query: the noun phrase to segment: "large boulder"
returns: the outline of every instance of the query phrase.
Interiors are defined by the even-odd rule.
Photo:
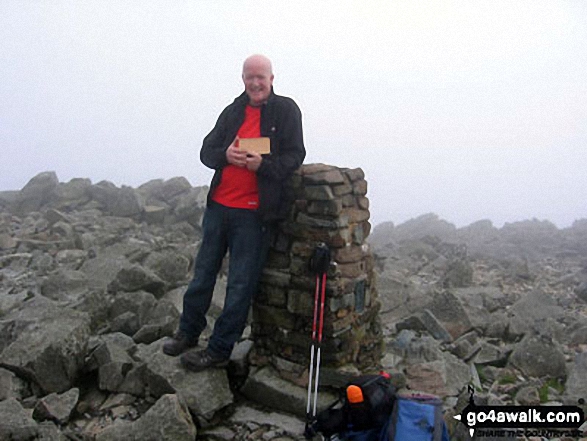
[[[38,211],[55,197],[55,191],[59,183],[56,173],[53,171],[49,171],[40,173],[31,179],[20,191],[16,207],[16,211],[20,213],[27,213],[35,211]]]
[[[88,314],[74,310],[42,297],[36,297],[5,317],[0,326],[0,365],[36,383],[46,393],[66,391],[73,387],[83,366],[90,334],[90,318]]]
[[[587,396],[587,353],[583,352],[584,353],[577,354],[570,367],[567,379],[564,397],[566,404],[575,405],[582,399],[584,404]]]
[[[545,337],[535,336],[529,335],[517,344],[510,357],[510,363],[521,371],[526,375],[537,378],[544,377],[550,377],[557,378],[566,377],[565,357],[560,347],[551,340]]]
[[[134,264],[130,266],[121,268],[116,275],[115,279],[109,284],[108,289],[115,292],[120,291],[132,292],[142,290],[152,293],[158,298],[162,297],[165,292],[166,285],[164,281],[152,271],[138,264]]]
[[[139,344],[135,357],[144,363],[146,371],[145,375],[150,393],[156,396],[176,393],[186,404],[201,426],[209,425],[212,418],[219,410],[233,403],[234,398],[230,389],[226,369],[209,369],[196,373],[187,371],[181,366],[178,358],[165,355],[162,351],[163,339],[149,345]]]
[[[142,417],[133,422],[124,422],[120,424],[108,427],[97,434],[96,441],[158,441],[162,440],[187,441],[191,441],[196,440],[197,430],[187,407],[181,398],[174,394],[166,394],[161,397]]]
[[[437,293],[427,307],[436,318],[444,327],[453,338],[457,338],[472,328],[472,324],[466,310],[463,306],[459,298],[451,291],[443,291]]]
[[[33,418],[39,421],[50,420],[62,425],[68,422],[77,404],[79,397],[79,388],[74,388],[61,394],[52,393],[39,400],[36,405],[33,412]]]
[[[19,441],[25,441],[37,439],[39,428],[37,423],[15,398],[10,398],[0,402],[0,439],[4,440]]]
[[[307,390],[281,378],[276,370],[268,366],[253,371],[248,377],[241,391],[246,397],[278,411],[282,411],[303,417],[305,413],[307,398]],[[319,394],[317,405],[318,409],[323,409],[337,400],[337,398],[334,394],[324,391]]]

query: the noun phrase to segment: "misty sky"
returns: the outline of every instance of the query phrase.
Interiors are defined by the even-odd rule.
[[[398,223],[431,211],[460,227],[482,219],[491,219],[495,225],[531,218],[547,219],[564,228],[587,215],[587,2],[582,0],[374,1],[118,1],[1,0],[0,5],[0,190],[18,190],[40,171],[55,170],[62,183],[79,176],[135,187],[151,179],[184,176],[194,185],[208,185],[213,172],[199,163],[199,147],[222,109],[242,92],[241,70],[243,60],[252,53],[263,53],[273,60],[276,92],[294,98],[302,110],[308,163],[321,162],[349,168],[362,167],[368,180],[373,224],[389,220]]]

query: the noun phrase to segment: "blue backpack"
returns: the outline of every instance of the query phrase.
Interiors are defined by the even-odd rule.
[[[449,441],[448,431],[442,413],[442,401],[437,397],[433,395],[418,393],[402,393],[396,395],[395,405],[390,418],[380,434],[379,441]]]
[[[359,386],[362,391],[363,400],[358,407],[350,402],[346,396],[318,415],[312,427],[312,433],[321,432],[327,440],[355,441],[449,441],[448,432],[442,413],[442,400],[434,395],[412,392],[397,393],[389,381],[388,376],[380,375],[365,375],[354,379],[348,385]],[[343,406],[335,406],[341,402]]]

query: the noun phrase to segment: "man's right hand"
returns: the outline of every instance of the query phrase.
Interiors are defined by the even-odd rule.
[[[237,136],[231,144],[226,151],[226,156],[228,163],[240,167],[246,167],[246,162],[247,156],[246,152],[239,149],[236,145],[238,140]]]

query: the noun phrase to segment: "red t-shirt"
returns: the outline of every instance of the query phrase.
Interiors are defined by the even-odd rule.
[[[223,169],[220,183],[213,193],[212,200],[225,206],[233,208],[257,209],[259,204],[258,190],[256,173],[235,165],[229,164]],[[260,127],[261,107],[255,107],[247,105],[245,111],[245,119],[237,134],[239,138],[255,138],[260,137]]]

